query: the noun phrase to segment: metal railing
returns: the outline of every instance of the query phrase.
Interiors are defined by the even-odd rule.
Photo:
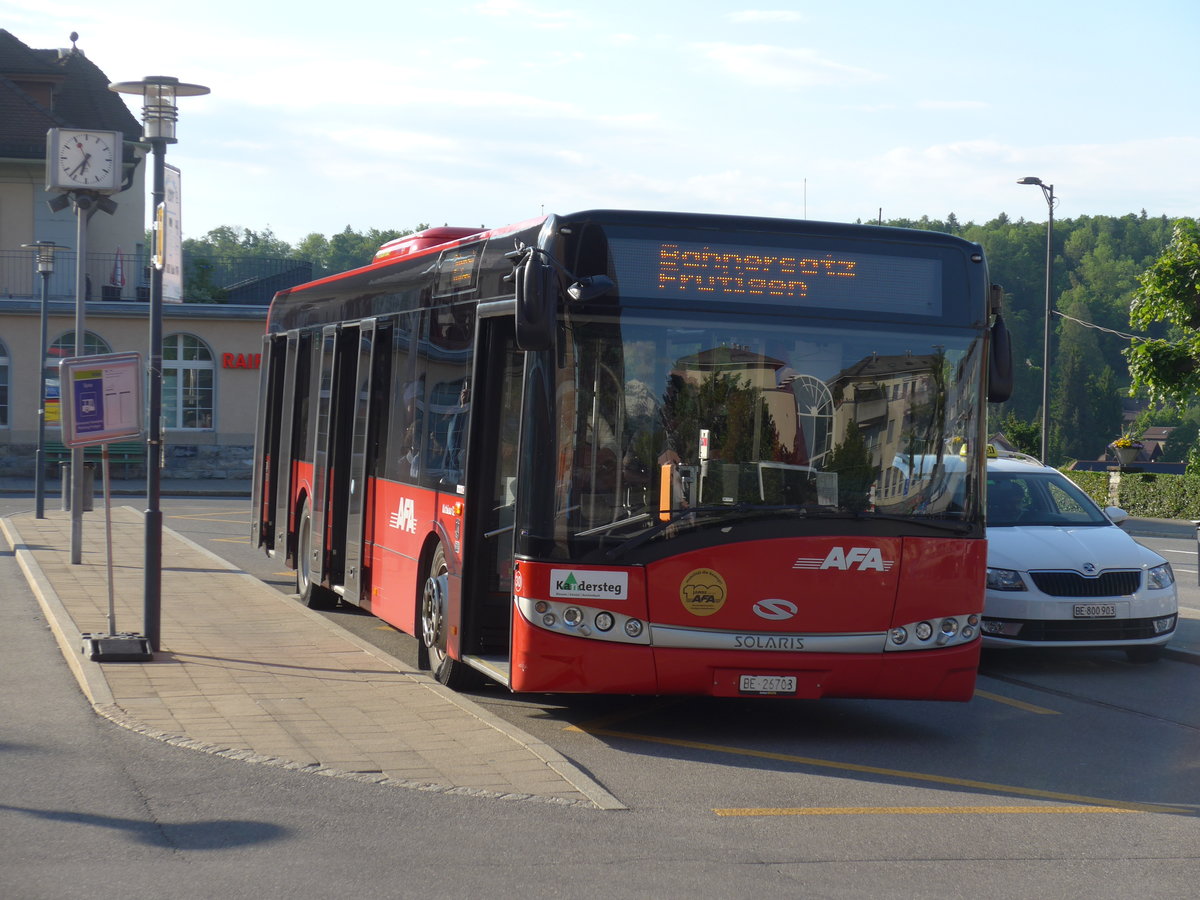
[[[185,302],[209,302],[266,305],[277,291],[312,280],[313,264],[302,260],[271,258],[192,257],[185,252],[183,260]],[[88,253],[85,270],[85,297],[90,300],[147,301],[149,297],[149,260],[141,253]],[[0,251],[0,299],[41,299],[41,280],[34,255],[27,251]],[[76,254],[72,251],[59,251],[55,256],[55,266],[47,287],[49,300],[73,300],[76,295]]]

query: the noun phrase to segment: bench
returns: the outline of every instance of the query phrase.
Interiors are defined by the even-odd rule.
[[[108,444],[110,465],[140,466],[144,467],[146,456],[146,444],[143,440],[132,442],[113,442]],[[45,441],[43,461],[60,465],[71,460],[72,449],[56,441]],[[83,448],[85,462],[95,462],[98,467],[102,460],[102,445],[88,445]]]

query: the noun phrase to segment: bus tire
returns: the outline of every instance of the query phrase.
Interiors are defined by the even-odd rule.
[[[430,560],[420,600],[419,618],[420,624],[420,645],[419,662],[425,661],[437,681],[455,691],[477,687],[482,681],[482,677],[474,670],[462,663],[451,658],[447,650],[448,612],[448,568],[444,550],[439,542]]]
[[[306,502],[302,508],[297,536],[296,569],[296,585],[300,600],[306,607],[316,610],[328,610],[335,606],[338,598],[335,593],[313,582],[309,576],[309,563],[312,547],[312,524],[309,504]]]

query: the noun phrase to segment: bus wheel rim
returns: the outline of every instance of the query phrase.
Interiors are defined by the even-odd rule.
[[[425,585],[422,603],[422,639],[430,654],[439,660],[445,656],[444,645],[445,602],[447,583],[447,577],[444,570],[435,574],[431,574]]]

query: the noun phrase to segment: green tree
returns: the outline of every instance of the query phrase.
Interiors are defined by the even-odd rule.
[[[1040,452],[1041,429],[1039,420],[1026,421],[1017,416],[1014,412],[1009,411],[998,420],[999,430],[1008,441],[1018,450],[1033,456],[1038,456]]]
[[[838,504],[851,511],[865,510],[869,502],[869,489],[876,476],[875,468],[871,463],[870,451],[856,422],[849,421],[842,441],[831,450],[825,461],[824,469],[838,474]]]
[[[1137,339],[1126,351],[1134,389],[1145,389],[1153,401],[1187,401],[1200,391],[1200,226],[1195,219],[1180,219],[1175,225],[1170,242],[1156,260],[1139,278],[1140,286],[1130,310],[1130,322],[1133,327],[1144,329],[1161,322],[1168,323],[1173,329],[1168,337]]]

